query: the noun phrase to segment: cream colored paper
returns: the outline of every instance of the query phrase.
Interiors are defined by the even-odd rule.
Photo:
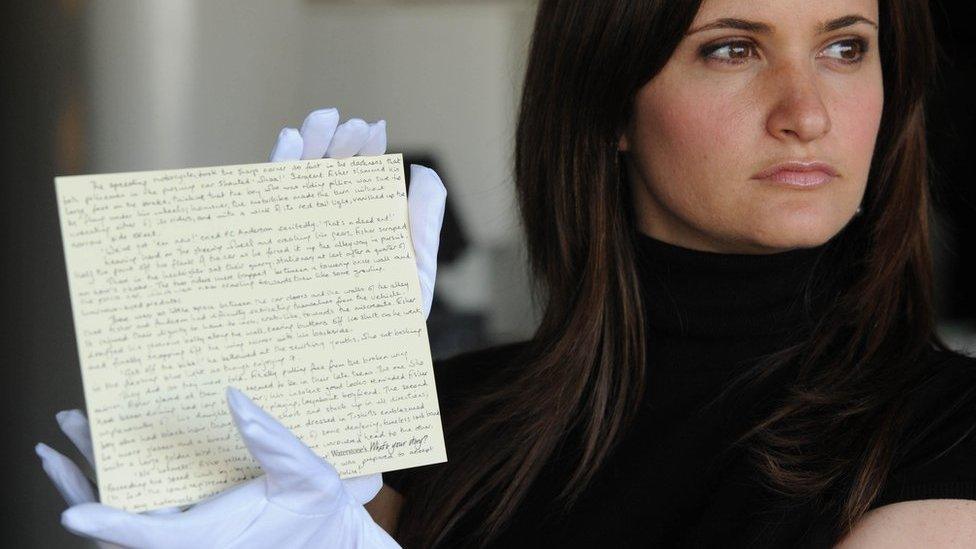
[[[78,349],[102,503],[134,511],[192,503],[262,473],[239,437],[226,404],[225,387],[238,387],[337,468],[342,478],[447,461],[410,231],[401,154],[58,177],[55,183]]]

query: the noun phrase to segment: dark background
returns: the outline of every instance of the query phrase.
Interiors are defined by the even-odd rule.
[[[58,429],[53,415],[59,410],[84,406],[53,187],[54,175],[86,173],[84,75],[80,1],[6,3],[17,16],[5,18],[2,117],[2,162],[3,284],[3,393],[5,438],[3,476],[9,483],[4,499],[4,545],[26,547],[83,547],[86,543],[62,530],[58,516],[66,505],[43,472],[33,446],[41,440],[77,460],[81,459]],[[937,269],[939,318],[945,329],[976,328],[976,262],[966,262],[966,252],[976,249],[976,188],[968,166],[974,152],[973,43],[967,28],[976,10],[968,2],[937,2],[932,6],[943,51],[942,77],[938,88],[933,88],[929,124],[935,176],[933,193],[938,216],[933,241]],[[454,316],[437,304],[430,321],[444,326],[430,333],[443,335],[442,340],[431,344],[444,353],[484,343],[482,326],[478,317]],[[452,248],[464,248],[463,235],[443,249],[441,260],[450,260]],[[436,165],[436,158],[427,158],[428,165]]]

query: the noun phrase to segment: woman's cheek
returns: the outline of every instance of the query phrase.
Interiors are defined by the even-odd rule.
[[[848,128],[848,135],[854,136],[854,147],[861,152],[862,164],[866,171],[870,164],[878,134],[883,106],[883,99],[870,96],[861,104],[861,108],[852,108],[849,119],[852,127]]]
[[[674,128],[682,132],[693,145],[714,147],[729,130],[723,125],[730,120],[735,118],[725,97],[707,89],[689,88],[675,98],[672,109],[676,115],[671,122]]]
[[[645,169],[662,200],[688,217],[714,217],[716,205],[726,191],[730,191],[742,169],[736,159],[741,157],[741,122],[722,105],[707,104],[704,96],[687,94],[675,97],[658,97],[659,103],[647,106],[640,121],[642,132],[641,146]]]
[[[833,125],[832,132],[843,145],[837,152],[851,155],[845,158],[848,168],[859,167],[865,176],[871,161],[878,132],[883,108],[883,89],[880,79],[867,78],[872,73],[865,73],[865,78],[854,82],[848,87],[836,90],[831,117]]]

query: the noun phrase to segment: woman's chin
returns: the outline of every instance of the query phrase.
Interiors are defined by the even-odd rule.
[[[832,238],[843,228],[843,224],[827,222],[823,219],[798,219],[794,218],[762,228],[756,233],[754,241],[756,245],[774,252],[800,248],[807,248],[819,246],[827,242]]]

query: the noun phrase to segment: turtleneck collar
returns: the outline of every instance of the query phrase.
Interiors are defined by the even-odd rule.
[[[651,329],[681,336],[718,337],[764,336],[806,329],[814,312],[805,313],[803,307],[806,285],[819,256],[827,245],[768,254],[729,254],[695,250],[667,243],[637,230],[636,245],[638,272]],[[810,306],[818,311],[819,305],[814,303]]]

